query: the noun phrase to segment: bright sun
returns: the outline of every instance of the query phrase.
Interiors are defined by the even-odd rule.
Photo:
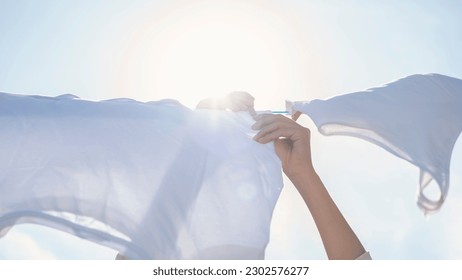
[[[128,91],[137,93],[137,99],[148,100],[167,98],[177,99],[187,106],[193,107],[200,100],[206,97],[222,95],[235,90],[247,91],[256,97],[258,106],[264,109],[281,109],[284,105],[284,99],[289,97],[295,91],[303,91],[303,77],[307,75],[307,69],[300,53],[304,51],[302,38],[290,20],[278,18],[281,15],[267,7],[260,7],[242,2],[229,6],[225,9],[219,5],[205,4],[201,2],[172,8],[161,17],[153,17],[151,22],[146,22],[136,35],[126,57],[124,70],[119,81],[121,87]]]

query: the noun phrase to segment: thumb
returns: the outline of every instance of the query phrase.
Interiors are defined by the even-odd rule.
[[[290,144],[288,139],[283,139],[279,138],[281,139],[277,139],[274,141],[275,149],[276,153],[280,159],[282,163],[284,163],[288,153],[289,153],[290,148],[291,150]]]

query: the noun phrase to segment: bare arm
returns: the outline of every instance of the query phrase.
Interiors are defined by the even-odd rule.
[[[261,129],[254,139],[261,143],[275,142],[276,151],[282,162],[284,172],[296,187],[309,209],[311,213],[320,235],[326,252],[329,259],[355,259],[365,253],[365,249],[333,201],[313,167],[311,159],[310,138],[310,130],[301,126],[291,119],[278,115],[261,115],[256,118],[257,122],[253,126],[254,129]]]

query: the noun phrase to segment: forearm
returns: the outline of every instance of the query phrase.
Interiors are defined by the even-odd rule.
[[[294,184],[300,193],[309,209],[316,224],[329,259],[355,259],[362,255],[365,251],[361,243],[340,212],[316,173],[311,162],[310,131],[306,128],[287,118],[280,116],[268,114],[256,116],[256,122],[251,128],[260,130],[254,138],[257,142],[264,144],[274,140],[276,152],[281,161],[284,172]]]
[[[359,240],[335,204],[319,177],[313,169],[299,176],[292,176],[291,180],[297,188],[309,209],[320,234],[324,246],[329,259],[355,259],[365,252],[364,248]]]

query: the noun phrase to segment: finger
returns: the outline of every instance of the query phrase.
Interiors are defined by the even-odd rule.
[[[293,113],[291,117],[293,119],[291,120],[297,121],[299,117],[300,117],[302,113],[299,111],[295,111],[295,113]]]
[[[289,124],[294,122],[288,118],[282,115],[266,114],[261,114],[256,117],[256,123],[251,127],[256,130],[257,130],[262,128],[268,125],[276,122],[287,123]]]
[[[278,139],[283,138],[289,138],[293,135],[293,130],[289,128],[278,128],[278,129],[270,131],[271,132],[264,133],[260,135],[257,134],[254,140],[260,143],[265,144]]]
[[[279,137],[292,137],[293,134],[299,129],[298,125],[294,123],[274,122],[264,127],[255,135],[254,139],[258,139],[266,136],[271,134],[275,132],[279,136],[275,138],[275,139]]]
[[[289,150],[292,145],[290,140],[282,138],[279,138],[274,141],[275,150],[280,159],[283,159],[284,157],[285,152]]]
[[[280,128],[281,128],[280,124],[276,123],[272,123],[262,128],[261,129],[254,137],[254,139],[257,139],[262,137]]]

